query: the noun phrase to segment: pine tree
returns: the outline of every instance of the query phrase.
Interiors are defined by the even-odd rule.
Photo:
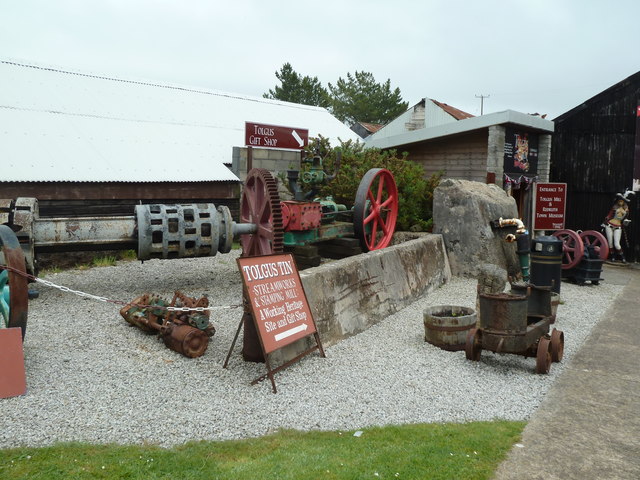
[[[408,106],[408,102],[403,102],[399,88],[392,91],[389,78],[383,85],[376,82],[372,73],[357,70],[354,75],[347,73],[347,79],[339,78],[335,86],[329,83],[329,90],[331,99],[330,110],[335,117],[348,124],[352,124],[358,121],[365,122],[386,124],[401,114],[405,112]]]
[[[322,86],[317,77],[303,76],[294,71],[290,63],[286,62],[282,67],[275,75],[280,82],[280,86],[277,85],[262,96],[265,98],[274,99],[295,103],[324,107],[329,105],[328,91]]]

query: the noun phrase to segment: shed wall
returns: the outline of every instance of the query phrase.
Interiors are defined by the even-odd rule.
[[[571,111],[555,119],[555,132],[552,144],[551,178],[555,181],[568,183],[566,228],[576,230],[598,229],[614,200],[616,193],[632,187],[634,158],[636,139],[636,113],[640,98],[640,72],[610,88]],[[630,205],[632,223],[626,230],[626,238],[622,242],[628,260],[636,261],[640,260],[640,214],[639,193]]]
[[[423,165],[427,177],[440,171],[445,171],[445,177],[482,182],[486,182],[487,174],[487,157],[488,153],[487,130],[479,130],[462,135],[435,140],[418,144],[411,144],[403,146],[399,151],[408,153],[408,159]]]

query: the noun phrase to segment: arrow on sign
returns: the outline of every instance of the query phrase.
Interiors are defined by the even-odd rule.
[[[275,335],[275,340],[278,341],[293,335],[299,332],[308,330],[307,329],[308,327],[309,326],[305,323],[301,325]]]
[[[293,130],[292,133],[292,135],[294,138],[298,143],[301,149],[304,145],[304,141],[303,140],[295,130]]]

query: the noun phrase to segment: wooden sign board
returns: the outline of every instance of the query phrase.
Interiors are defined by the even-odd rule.
[[[245,122],[245,145],[255,147],[268,148],[289,149],[302,150],[308,143],[308,129],[297,128],[275,125],[257,123],[249,122]]]
[[[244,287],[245,304],[249,306],[250,314],[254,321],[267,367],[267,373],[250,383],[254,384],[268,377],[272,383],[273,392],[277,393],[273,374],[289,366],[317,349],[324,358],[324,352],[293,256],[289,253],[249,257],[242,257],[237,259]],[[269,354],[311,334],[315,337],[316,344],[298,355],[292,360],[272,369],[269,358]],[[227,366],[233,349],[243,324],[241,320],[223,367]]]
[[[237,259],[248,298],[265,354],[270,353],[309,335],[316,333],[316,327],[310,311],[297,269],[291,254],[272,255],[255,257],[243,257]]]
[[[26,374],[25,370],[22,337],[22,329],[18,327],[0,329],[0,398],[7,398],[22,395],[26,392]]]
[[[565,220],[567,183],[537,183],[534,198],[534,230],[559,230],[564,229]]]

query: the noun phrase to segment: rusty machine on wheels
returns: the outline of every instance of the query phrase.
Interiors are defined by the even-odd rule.
[[[276,181],[266,169],[252,169],[248,173],[242,193],[239,222],[234,221],[228,207],[209,204],[165,205],[137,205],[133,216],[74,217],[70,218],[40,218],[37,198],[0,199],[0,266],[6,267],[0,270],[0,319],[6,327],[21,327],[23,339],[26,333],[28,306],[28,278],[34,280],[37,269],[36,255],[41,252],[52,252],[136,249],[139,260],[211,256],[231,251],[233,240],[239,238],[243,256],[263,255],[281,252],[286,244],[310,243],[344,235],[356,235],[365,252],[388,246],[394,231],[398,205],[397,189],[391,173],[384,169],[372,169],[365,175],[357,192],[352,223],[336,221],[337,213],[348,213],[331,201],[280,202]],[[190,357],[202,355],[214,330],[209,322],[206,299],[193,299],[176,292],[172,301],[168,302],[151,296],[143,296],[123,306],[121,314],[128,322],[146,331],[159,332],[168,347]]]
[[[552,362],[561,362],[564,350],[564,333],[554,327],[549,335],[550,325],[553,320],[551,306],[551,288],[525,284],[521,286],[513,285],[511,293],[488,294],[479,294],[480,316],[479,327],[471,329],[467,337],[465,348],[466,359],[479,361],[483,349],[499,353],[507,353],[536,358],[536,374],[548,374]]]

